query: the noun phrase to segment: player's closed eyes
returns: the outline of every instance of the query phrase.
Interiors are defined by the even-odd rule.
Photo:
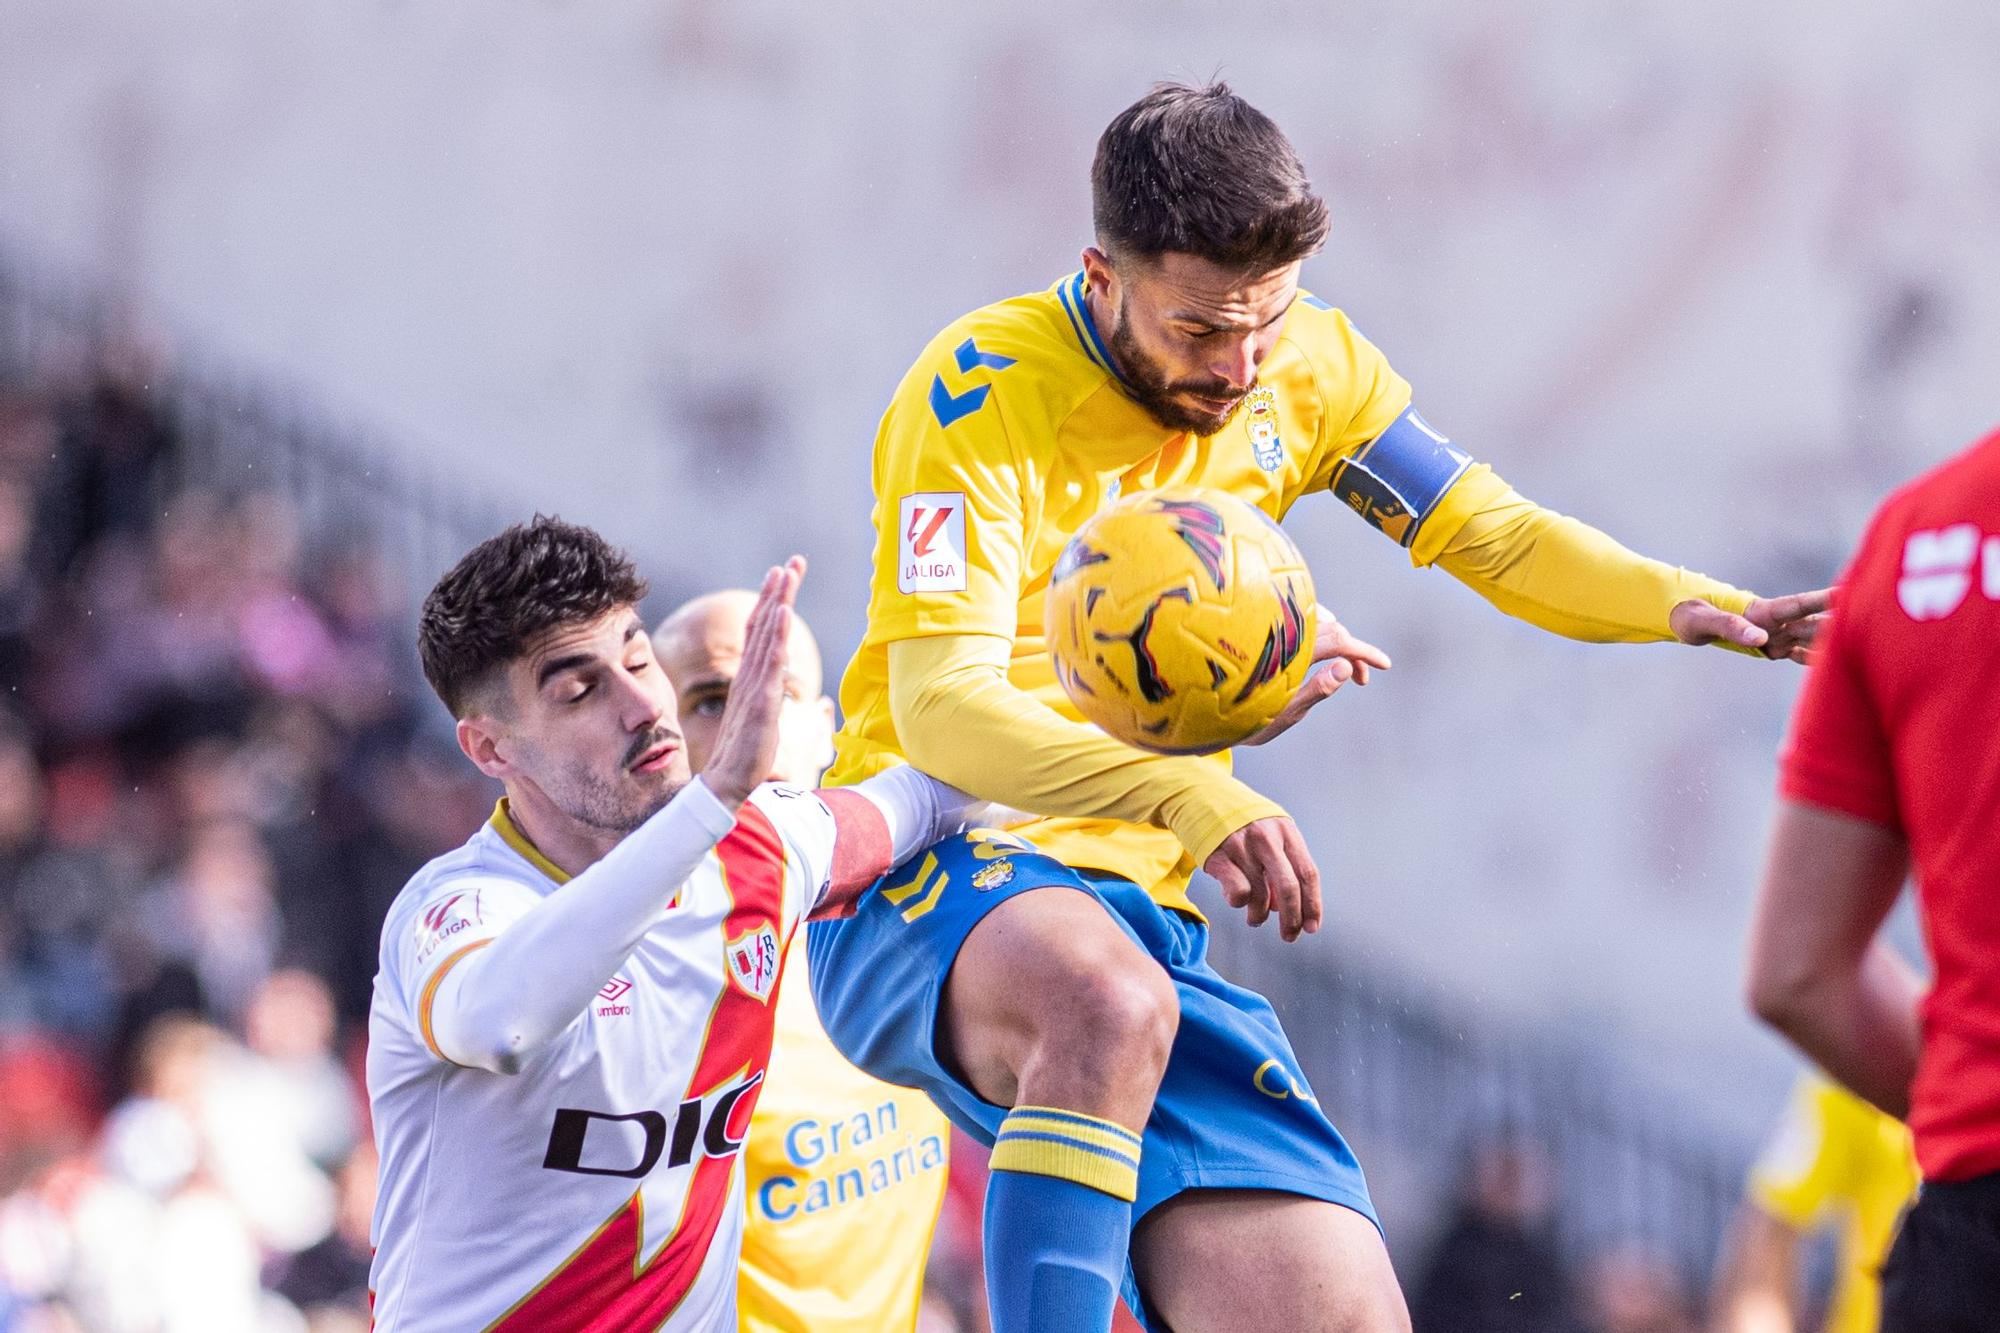
[[[1196,341],[1204,340],[1220,334],[1235,333],[1240,331],[1209,326],[1183,327],[1184,336]],[[1275,325],[1281,321],[1289,310],[1288,306],[1251,332],[1259,332]]]
[[[564,705],[572,705],[580,703],[590,696],[595,688],[595,682],[588,680],[579,680],[574,693],[560,700]],[[642,675],[655,664],[648,658],[641,658],[627,664],[627,671],[636,676]]]

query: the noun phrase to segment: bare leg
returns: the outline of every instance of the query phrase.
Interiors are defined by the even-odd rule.
[[[1410,1333],[1409,1315],[1379,1232],[1363,1215],[1336,1204],[1278,1192],[1198,1189],[1181,1195],[1151,1212],[1133,1235],[1133,1262],[1146,1298],[1177,1333],[1217,1333],[1256,1328],[1286,1329],[1302,1333]]]
[[[968,936],[947,979],[943,1017],[948,1059],[981,1098],[1002,1106],[1035,1105],[1079,1111],[1143,1132],[1178,1027],[1178,999],[1165,970],[1130,940],[1098,901],[1075,890],[1051,887],[1020,894],[993,910]]]
[[[1137,1192],[1143,1132],[1178,1029],[1178,995],[1164,969],[1129,939],[1098,899],[1072,889],[1048,887],[1027,891],[998,905],[968,935],[945,985],[943,1056],[983,1098],[1011,1109],[996,1131],[986,1203],[985,1256],[994,1333],[1108,1333],[1128,1262],[1132,1204]]]

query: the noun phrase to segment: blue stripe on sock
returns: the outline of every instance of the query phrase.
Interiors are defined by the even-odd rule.
[[[1035,1141],[1055,1143],[1112,1159],[1137,1170],[1138,1157],[1124,1154],[1114,1149],[1083,1142],[1057,1134],[1032,1131],[1009,1131],[1004,1126],[996,1138],[995,1147],[1010,1141]]]
[[[1015,1108],[1020,1114],[1060,1120],[1090,1128],[1108,1131],[1128,1139],[1136,1148],[1142,1145],[1141,1136],[1133,1133],[1117,1123],[1055,1108],[1037,1107]],[[1002,1133],[1007,1128],[1003,1118]]]

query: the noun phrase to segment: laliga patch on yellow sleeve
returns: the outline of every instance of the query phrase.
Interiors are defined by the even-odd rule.
[[[924,592],[959,592],[967,589],[967,566],[965,550],[965,495],[961,492],[921,492],[903,496],[899,503],[898,590],[905,594]]]

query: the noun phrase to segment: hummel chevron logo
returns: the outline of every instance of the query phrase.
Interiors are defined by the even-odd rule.
[[[968,373],[979,366],[995,370],[1003,370],[1015,364],[1015,359],[997,354],[979,351],[973,339],[968,338],[955,351],[956,364],[962,373]]]
[[[934,378],[929,398],[931,408],[941,427],[949,427],[959,420],[979,410],[990,392],[991,385],[980,384],[955,397],[949,392],[940,374]]]
[[[929,404],[941,427],[947,428],[959,420],[980,410],[992,390],[989,384],[978,384],[954,396],[940,374],[934,377],[929,396]],[[1003,370],[1014,365],[1016,359],[978,349],[974,340],[968,337],[955,351],[955,363],[961,374],[982,368],[994,371]]]

